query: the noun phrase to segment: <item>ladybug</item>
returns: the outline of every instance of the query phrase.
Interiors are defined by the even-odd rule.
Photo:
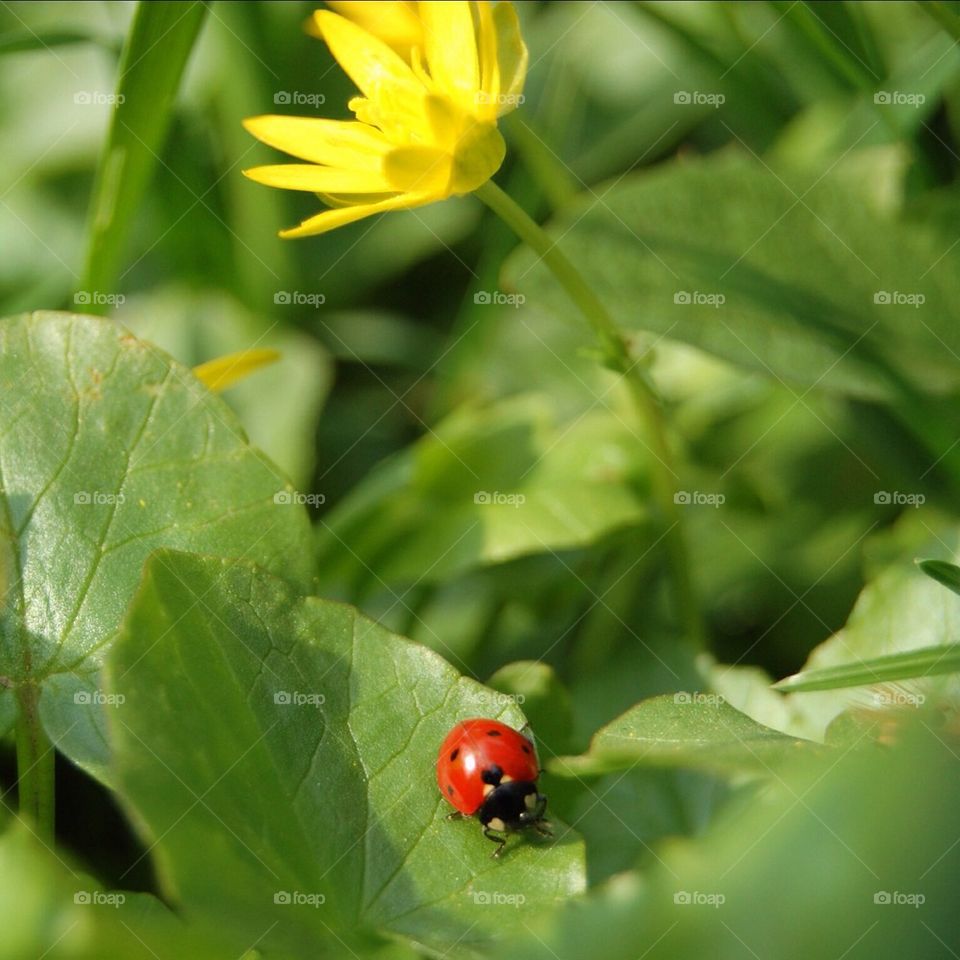
[[[483,827],[483,835],[499,845],[491,856],[500,857],[506,842],[502,834],[531,827],[541,834],[552,835],[544,816],[547,798],[539,792],[537,782],[540,771],[535,746],[527,737],[509,726],[491,719],[475,718],[462,721],[449,732],[439,750],[436,772],[439,789],[444,798],[457,809],[450,819],[476,815]]]

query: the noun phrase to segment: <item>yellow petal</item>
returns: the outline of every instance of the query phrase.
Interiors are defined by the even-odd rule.
[[[494,124],[478,122],[473,124],[461,136],[454,158],[452,174],[448,189],[450,193],[458,195],[471,192],[490,179],[502,164],[506,151],[506,146],[502,136]]]
[[[478,93],[477,116],[485,120],[495,120],[497,113],[497,96],[499,92],[499,67],[497,59],[497,33],[492,11],[491,3],[486,0],[481,0],[477,3],[478,17],[478,51],[480,71],[480,89]]]
[[[452,170],[452,157],[450,153],[429,146],[409,146],[397,148],[388,155],[384,164],[384,171],[394,190],[406,192],[430,193],[440,196],[448,196]]]
[[[226,389],[256,371],[279,360],[281,355],[276,349],[249,349],[222,356],[193,367],[193,374],[212,391],[219,392]]]
[[[368,100],[371,119],[392,138],[401,138],[411,130],[423,132],[425,124],[422,114],[422,100],[426,92],[423,86],[403,59],[388,46],[375,36],[343,17],[328,11],[317,11],[314,15],[315,21],[335,58]]]
[[[438,88],[467,109],[473,109],[480,81],[476,39],[470,3],[460,0],[420,0],[419,9],[424,32],[424,44],[428,70]]]
[[[381,171],[352,170],[304,164],[280,164],[261,166],[244,171],[244,175],[256,182],[277,188],[315,192],[346,193],[391,193],[395,190]]]
[[[328,6],[381,39],[405,59],[409,57],[411,48],[422,45],[422,32],[421,25],[416,13],[416,3],[397,0],[382,0],[376,3],[371,3],[366,0],[327,0]]]
[[[307,219],[297,227],[280,231],[279,236],[283,238],[297,238],[325,233],[336,228],[382,212],[410,208],[423,205],[442,199],[431,194],[399,194],[399,195],[372,203],[339,208],[325,211]]]
[[[528,63],[528,52],[521,33],[519,21],[512,3],[505,2],[496,4],[493,8],[493,17],[497,40],[498,89],[497,93],[498,115],[501,116],[515,109],[522,101],[522,95]]]
[[[316,118],[270,115],[246,118],[242,124],[257,139],[270,146],[307,161],[332,166],[373,170],[380,169],[383,156],[391,146],[379,131],[363,123]]]

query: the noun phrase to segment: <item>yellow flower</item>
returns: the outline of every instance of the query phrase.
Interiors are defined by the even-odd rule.
[[[245,127],[258,139],[308,163],[262,166],[244,172],[251,179],[274,187],[315,192],[330,208],[281,233],[282,238],[315,235],[383,211],[412,208],[476,190],[500,168],[506,148],[495,121],[519,103],[528,59],[512,4],[440,0],[416,5],[423,46],[411,46],[409,59],[404,59],[389,44],[354,20],[325,10],[314,13],[313,24],[362,94],[348,102],[356,121],[266,115],[245,120]]]
[[[327,5],[336,12],[351,20],[386,43],[408,62],[414,47],[422,47],[423,34],[415,0],[379,0],[375,3],[368,0],[327,0]],[[322,39],[322,34],[317,26],[315,18],[311,17],[307,24],[308,33]]]

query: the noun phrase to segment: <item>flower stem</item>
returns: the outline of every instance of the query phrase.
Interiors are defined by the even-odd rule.
[[[38,835],[45,843],[52,843],[54,838],[55,750],[43,730],[39,714],[39,687],[28,682],[17,685],[16,694],[18,709],[16,725],[16,747],[19,807],[21,815],[29,819]]]
[[[638,362],[631,356],[626,342],[606,308],[580,272],[545,231],[507,194],[491,180],[475,191],[476,195],[537,253],[587,320],[599,341],[605,366],[623,377],[635,408],[645,428],[650,443],[652,488],[665,527],[664,536],[673,586],[675,608],[689,640],[698,648],[704,646],[704,631],[694,590],[681,515],[674,498],[676,473],[674,469],[661,406],[652,387]]]

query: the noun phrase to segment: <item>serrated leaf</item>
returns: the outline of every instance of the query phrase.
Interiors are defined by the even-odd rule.
[[[261,947],[314,952],[335,936],[354,947],[366,936],[402,936],[433,951],[461,955],[494,942],[534,912],[542,912],[583,889],[583,846],[559,823],[555,841],[516,839],[498,862],[475,822],[447,822],[450,809],[437,792],[434,773],[437,747],[455,721],[481,713],[493,692],[461,676],[434,652],[387,632],[349,607],[299,595],[290,585],[244,564],[163,552],[149,561],[140,591],[109,664],[110,691],[125,700],[111,715],[120,793],[146,830],[168,891],[189,915],[219,918],[242,939],[270,929]],[[524,717],[510,704],[489,714],[520,728]]]
[[[41,715],[51,739],[75,761],[104,776],[107,759],[96,673],[139,579],[143,561],[152,550],[164,546],[249,558],[304,585],[310,581],[309,527],[303,508],[273,502],[277,492],[285,489],[286,479],[262,454],[250,447],[232,412],[188,371],[156,348],[103,319],[40,312],[0,322],[0,403],[6,427],[0,439],[0,566],[6,586],[0,645],[0,674],[10,682],[42,682]]]
[[[817,750],[818,744],[788,736],[761,725],[724,702],[722,698],[707,694],[678,693],[650,698],[638,704],[596,733],[586,754],[578,756],[556,758],[547,768],[558,776],[594,776],[644,765],[653,766],[688,767],[728,774],[744,771],[768,773],[788,759]]]

